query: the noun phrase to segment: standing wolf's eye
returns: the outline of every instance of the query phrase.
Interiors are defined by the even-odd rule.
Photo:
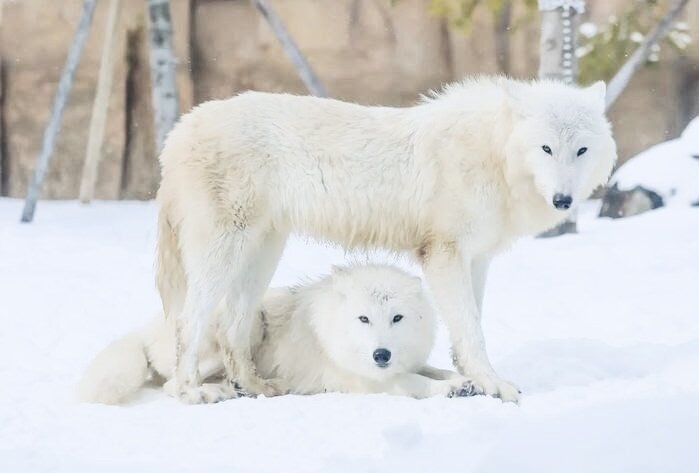
[[[369,318],[363,315],[361,316],[359,316],[358,319],[363,323],[369,323]]]
[[[580,156],[587,152],[587,148],[585,147],[581,147],[577,152],[577,156]]]
[[[392,322],[395,323],[396,323],[403,319],[403,315],[399,314],[398,314],[394,316]]]
[[[547,145],[543,145],[542,148],[543,151],[550,155],[552,155],[552,151],[550,147]]]

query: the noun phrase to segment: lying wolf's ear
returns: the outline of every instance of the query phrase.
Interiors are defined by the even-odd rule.
[[[331,268],[331,274],[340,274],[346,272],[347,268],[346,266],[334,265],[332,265]]]
[[[348,270],[348,267],[339,265],[332,265],[331,268],[330,276],[332,280],[335,284],[339,283],[345,280],[345,276]]]
[[[598,100],[604,104],[606,100],[606,85],[604,81],[598,81],[584,89],[588,92]]]

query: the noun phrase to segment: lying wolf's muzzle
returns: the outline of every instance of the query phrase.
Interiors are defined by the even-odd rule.
[[[380,348],[373,351],[373,358],[375,362],[380,368],[384,368],[388,367],[390,363],[391,353],[388,349]]]

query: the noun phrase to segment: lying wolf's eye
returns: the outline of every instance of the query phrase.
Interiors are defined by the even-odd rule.
[[[581,147],[577,152],[577,156],[580,156],[584,154],[587,150],[587,148],[585,147]]]
[[[398,314],[394,316],[392,322],[395,323],[396,323],[403,319],[403,315]]]
[[[358,319],[363,323],[369,323],[369,318],[363,315],[361,316],[359,316]]]
[[[550,155],[552,155],[552,151],[550,147],[547,145],[543,145],[542,147],[543,151]]]

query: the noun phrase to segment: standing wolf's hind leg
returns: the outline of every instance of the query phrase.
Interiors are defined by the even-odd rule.
[[[286,392],[285,388],[272,380],[262,379],[257,373],[253,360],[252,345],[262,329],[258,313],[262,298],[269,285],[283,251],[287,237],[286,233],[271,229],[245,241],[245,251],[237,257],[234,263],[238,269],[236,275],[231,282],[227,294],[227,308],[220,327],[225,331],[224,363],[228,377],[236,382],[245,392],[255,395],[275,396]]]
[[[220,303],[233,276],[234,268],[229,267],[228,263],[232,258],[235,248],[233,235],[224,234],[216,239],[208,236],[217,234],[211,231],[204,239],[199,232],[196,239],[183,240],[182,250],[187,282],[187,290],[183,308],[177,320],[176,366],[174,372],[174,386],[173,393],[182,400],[188,402],[199,399],[203,402],[208,402],[210,389],[203,393],[202,378],[200,371],[200,353],[207,342],[206,338],[213,333],[212,327],[215,322],[216,306]]]

